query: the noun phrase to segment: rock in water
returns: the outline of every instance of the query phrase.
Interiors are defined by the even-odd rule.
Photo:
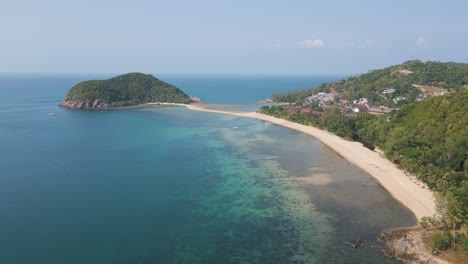
[[[347,242],[344,243],[348,245],[351,247],[356,248],[360,248],[364,246],[364,244],[362,240],[358,239],[353,239],[355,240],[351,240]]]

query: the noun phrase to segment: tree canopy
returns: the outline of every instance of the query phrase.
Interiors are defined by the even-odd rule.
[[[335,92],[340,94],[340,98],[351,101],[361,98],[368,98],[369,104],[376,105],[395,106],[393,99],[401,96],[406,98],[397,104],[399,106],[414,102],[423,91],[413,85],[419,85],[439,88],[453,91],[463,89],[468,83],[468,64],[450,62],[446,63],[430,61],[426,62],[415,60],[382,69],[374,70],[364,74],[333,82],[322,84],[315,88],[302,90],[280,94],[274,94],[271,99],[276,102],[285,102],[294,103],[303,102],[305,98],[317,92]],[[394,89],[394,92],[385,94],[383,92],[387,89]]]
[[[373,115],[367,112],[351,113],[342,112],[339,108],[334,107],[326,108],[319,116],[302,114],[299,108],[293,113],[288,113],[289,108],[282,106],[264,106],[259,111],[263,113],[301,123],[320,127],[343,137],[361,142],[367,147],[372,149],[377,146],[384,151],[384,155],[402,169],[410,172],[427,184],[429,188],[439,193],[438,197],[446,204],[442,221],[453,228],[463,227],[468,231],[468,89],[461,87],[458,91],[440,96],[432,97],[425,100],[411,103],[404,106],[385,115]],[[421,62],[409,62],[409,64],[418,64]],[[412,69],[416,71],[417,67]]]
[[[105,80],[96,80],[84,81],[72,87],[65,97],[62,106],[74,108],[80,108],[115,107],[128,106],[151,102],[190,103],[190,97],[178,88],[170,84],[164,82],[148,74],[138,73],[128,73]]]

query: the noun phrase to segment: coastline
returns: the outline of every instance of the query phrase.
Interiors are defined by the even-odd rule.
[[[339,155],[350,162],[359,167],[371,175],[398,201],[412,211],[418,220],[422,217],[427,216],[431,216],[435,214],[435,203],[433,194],[426,185],[418,181],[415,177],[407,175],[394,164],[385,158],[379,153],[364,147],[361,143],[349,141],[323,130],[317,128],[296,123],[286,120],[254,112],[247,112],[235,110],[228,110],[211,108],[201,104],[150,103],[149,103],[147,105],[155,105],[153,104],[165,105],[184,106],[191,110],[232,115],[262,120],[285,127],[313,136],[332,149]]]
[[[412,227],[408,227],[392,228],[384,230],[379,237],[379,241],[384,242],[385,246],[382,252],[387,256],[402,261],[405,263],[415,263],[438,264],[448,264],[451,263],[434,255],[428,250],[425,244],[425,241],[432,231],[425,230],[419,226],[414,226]]]

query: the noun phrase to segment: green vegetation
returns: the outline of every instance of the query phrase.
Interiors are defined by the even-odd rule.
[[[436,255],[438,251],[443,250],[450,249],[452,236],[449,232],[445,232],[437,231],[430,236],[430,240],[434,255],[435,253]]]
[[[311,125],[319,127],[321,127],[316,115],[310,114],[305,114],[301,113],[300,109],[293,110],[289,110],[293,112],[292,114],[291,114],[287,112],[285,107],[283,106],[277,105],[274,105],[270,106],[262,106],[259,110],[258,112],[274,116],[279,118],[286,119],[293,122],[300,123],[306,125]],[[317,110],[316,112],[323,111],[321,110]],[[310,109],[313,110],[315,109]]]
[[[385,103],[383,97],[378,96],[385,89],[392,87],[396,92],[385,95],[392,97],[402,95],[410,99],[391,112],[380,115],[374,115],[364,111],[355,114],[349,107],[328,105],[317,107],[314,103],[303,106],[304,99],[316,91],[306,90],[273,96],[275,100],[295,103],[295,106],[263,106],[258,112],[325,129],[344,138],[361,142],[370,149],[378,146],[387,158],[428,185],[436,194],[438,216],[421,219],[420,225],[426,228],[431,227],[445,232],[435,233],[431,239],[434,249],[438,251],[451,247],[462,251],[468,248],[467,234],[468,230],[468,85],[468,64],[410,61],[403,64],[375,71],[345,80],[321,85],[316,90],[337,93],[341,99],[355,99],[367,96],[369,103]],[[453,92],[440,96],[433,96],[420,101],[413,100],[421,92],[411,84],[417,84],[446,88]],[[313,110],[316,114],[308,114],[304,109]]]
[[[395,163],[402,169],[406,170],[415,175],[433,190],[439,192],[438,203],[439,211],[442,217],[441,221],[444,226],[453,229],[468,227],[468,89],[463,90],[438,97],[433,97],[421,102],[416,102],[403,107],[398,111],[394,111],[387,115],[372,115],[366,112],[350,115],[342,112],[337,108],[326,108],[321,116],[305,115],[298,112],[291,116],[285,111],[283,106],[262,107],[259,112],[301,123],[319,127],[351,140],[362,142],[365,146],[371,148],[377,146],[384,151],[386,157]]]
[[[457,232],[455,238],[456,236],[456,239],[460,245],[464,250],[468,251],[468,238],[465,234]]]
[[[371,71],[362,75],[350,77],[347,79],[323,84],[313,89],[309,89],[281,94],[274,94],[271,99],[276,102],[303,103],[305,98],[317,92],[334,92],[339,94],[340,99],[351,101],[361,98],[368,98],[370,105],[396,106],[392,100],[400,96],[406,98],[398,102],[398,106],[414,102],[422,92],[413,85],[421,85],[442,88],[451,91],[461,90],[468,82],[468,64],[457,63],[425,62],[415,60],[406,62],[402,64],[393,66],[378,70]],[[391,93],[382,93],[387,89],[396,89]]]
[[[150,102],[188,103],[191,101],[189,96],[175,86],[164,82],[148,74],[136,73],[129,73],[106,80],[94,80],[82,82],[73,87],[67,94],[64,99],[62,106],[72,108],[100,108],[130,106]]]
[[[272,95],[272,98],[271,98],[273,102],[282,102],[293,103],[297,103],[301,104],[304,100],[307,97],[311,95],[316,91],[317,91],[315,87],[310,89],[305,89],[297,91],[285,92],[287,93],[280,94],[276,93]]]
[[[436,208],[439,214],[437,219],[430,220],[430,225],[447,231],[451,229],[453,238],[451,242],[454,248],[457,243],[455,236],[455,230],[468,231],[468,106],[468,90],[464,89],[457,92],[438,97],[433,97],[421,102],[416,102],[406,106],[388,116],[389,123],[378,119],[387,117],[376,117],[374,121],[369,121],[359,128],[368,132],[357,136],[365,138],[363,140],[379,146],[384,152],[386,157],[394,162],[401,168],[406,170],[415,175],[429,186],[429,188],[436,192]],[[445,232],[442,241],[442,235],[431,238],[437,250],[443,250],[447,248],[444,243],[448,237]],[[428,222],[422,219],[422,227]],[[436,244],[433,239],[438,239]]]

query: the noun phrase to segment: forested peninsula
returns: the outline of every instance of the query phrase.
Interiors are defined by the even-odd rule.
[[[367,147],[373,150],[378,147],[383,152],[384,156],[409,174],[413,174],[435,192],[438,215],[421,219],[421,226],[431,229],[429,243],[434,253],[450,248],[461,250],[464,259],[468,254],[468,64],[410,61],[404,63],[335,82],[322,84],[316,88],[274,95],[272,99],[277,102],[287,102],[288,104],[264,106],[258,112],[300,123],[318,127],[345,138],[363,143]]]
[[[132,106],[152,102],[183,103],[191,103],[190,97],[181,90],[173,85],[164,82],[148,74],[138,73],[128,73],[105,80],[92,80],[79,83],[70,89],[60,106],[65,108],[76,109],[104,109],[108,108]]]

